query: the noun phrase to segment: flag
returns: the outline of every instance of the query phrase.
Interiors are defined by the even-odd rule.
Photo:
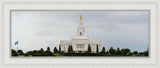
[[[15,43],[15,46],[18,45],[18,39]]]

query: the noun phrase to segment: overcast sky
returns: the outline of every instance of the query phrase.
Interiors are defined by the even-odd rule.
[[[131,51],[146,51],[149,45],[149,11],[11,11],[11,46],[12,50],[17,48],[13,45],[17,39],[19,41],[18,48],[24,50],[25,52],[31,50],[43,48],[45,49],[49,46],[51,50],[56,46],[57,48],[61,40],[69,40],[75,36],[76,36],[78,24],[80,20],[80,14],[82,15],[83,21],[85,28],[85,35],[89,37],[90,39],[95,40],[101,40],[102,42],[102,46],[103,46],[108,50],[112,45],[114,49],[115,48],[119,47],[120,48],[127,48],[131,49]]]

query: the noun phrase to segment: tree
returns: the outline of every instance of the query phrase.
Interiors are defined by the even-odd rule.
[[[133,56],[134,53],[130,52],[129,52],[128,56]]]
[[[17,56],[18,55],[16,51],[17,50],[12,49],[12,56]]]
[[[144,56],[144,54],[145,53],[141,52],[140,51],[139,56]]]
[[[73,48],[71,44],[70,49],[71,47],[71,53],[73,53]]]
[[[135,56],[136,55],[138,54],[138,51],[135,51],[133,52]]]
[[[98,44],[97,45],[96,53],[98,54],[99,53]]]
[[[123,55],[126,56],[130,53],[130,49],[127,48],[123,50]]]
[[[34,55],[33,52],[34,51],[29,51],[25,53],[26,56],[33,55]]]
[[[68,53],[71,53],[72,50],[70,45],[68,48]]]
[[[68,49],[68,53],[70,53],[70,49],[71,49],[69,45]]]
[[[47,47],[47,51],[50,51],[50,47]]]
[[[58,51],[56,47],[54,47],[54,51],[53,49],[54,53],[58,53]]]
[[[109,50],[110,55],[115,55],[116,54],[116,50],[115,49],[114,50],[112,46]]]
[[[33,56],[39,56],[38,51],[36,50],[33,51]]]
[[[109,51],[106,51],[106,54],[109,55]]]
[[[103,47],[101,53],[104,54],[105,52],[105,47]]]
[[[123,56],[124,55],[123,51],[125,50],[123,49],[121,49],[121,55]]]
[[[61,46],[59,44],[59,53],[61,53]]]
[[[73,50],[72,45],[68,47],[68,53],[73,53]]]
[[[24,54],[28,56],[30,55],[37,56],[45,56],[46,54],[44,53],[46,53],[43,49],[42,47],[40,50],[37,50],[29,51],[26,53]]]
[[[117,48],[117,55],[121,55],[121,52],[119,48]]]
[[[43,56],[45,55],[43,48],[42,48],[38,51],[38,55]]]
[[[148,56],[148,50],[146,51],[144,51],[144,56]]]
[[[88,51],[86,52],[91,53],[91,48],[89,43],[88,46]]]
[[[51,50],[50,52],[50,47],[47,47],[47,51],[46,49],[45,54],[47,56],[51,56],[52,54]]]
[[[42,49],[41,47],[40,52],[44,52],[43,47]]]
[[[21,50],[19,50],[17,51],[18,55],[24,55],[24,52]]]

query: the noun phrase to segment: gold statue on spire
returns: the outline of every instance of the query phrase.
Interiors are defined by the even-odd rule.
[[[80,15],[80,21],[82,21],[82,15]]]

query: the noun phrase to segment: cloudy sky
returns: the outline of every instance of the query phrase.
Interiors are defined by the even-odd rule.
[[[14,44],[17,39],[19,41],[18,48],[24,50],[24,52],[31,50],[43,48],[45,49],[49,46],[52,50],[54,46],[58,47],[60,40],[69,40],[75,36],[77,32],[78,22],[79,24],[80,18],[80,14],[83,16],[83,20],[85,28],[86,34],[90,39],[95,40],[101,40],[102,42],[102,46],[103,46],[108,50],[112,45],[114,49],[115,48],[119,47],[120,48],[127,48],[131,49],[131,51],[146,51],[149,45],[149,11],[11,11],[11,47],[12,49],[16,49],[16,48]]]

